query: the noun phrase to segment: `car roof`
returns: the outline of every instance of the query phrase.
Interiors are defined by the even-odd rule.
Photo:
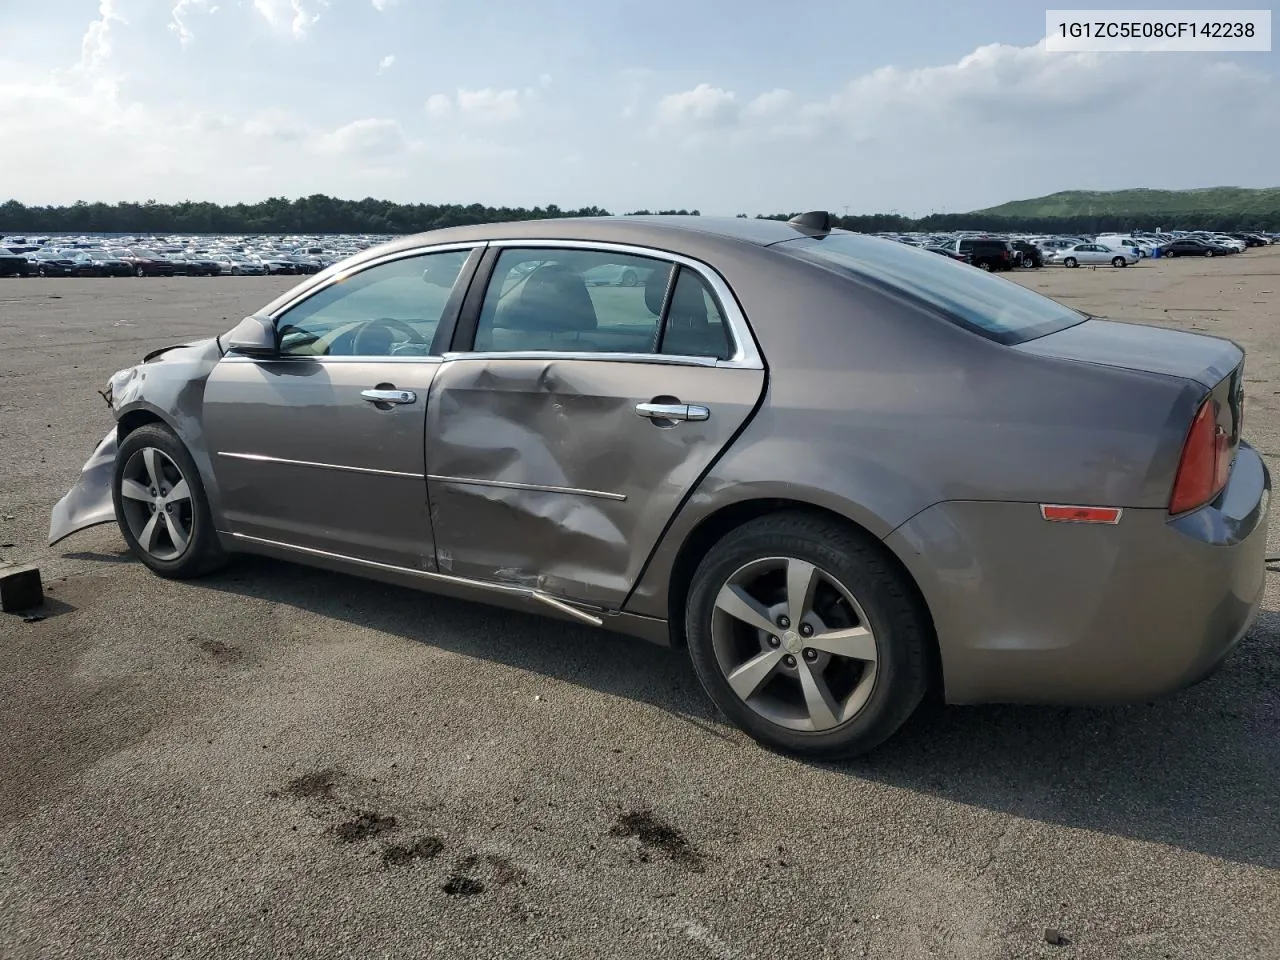
[[[430,244],[504,240],[577,240],[631,244],[694,254],[701,248],[721,246],[725,243],[763,246],[804,236],[822,236],[828,233],[784,221],[734,217],[708,217],[692,215],[638,215],[634,216],[584,217],[496,222],[445,228],[403,237],[363,251],[364,255],[377,255]]]

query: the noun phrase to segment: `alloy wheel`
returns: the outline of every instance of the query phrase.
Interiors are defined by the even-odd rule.
[[[193,508],[189,486],[181,470],[171,457],[157,447],[143,447],[132,454],[123,470],[120,489],[122,511],[130,532],[140,547],[158,561],[175,561],[185,553],[190,543],[193,525]]]
[[[771,557],[748,562],[727,578],[716,596],[711,628],[712,647],[719,667],[731,689],[748,707],[770,722],[792,730],[819,732],[840,726],[854,717],[867,703],[876,682],[878,655],[876,639],[865,613],[850,591],[833,575],[814,564],[792,557]]]

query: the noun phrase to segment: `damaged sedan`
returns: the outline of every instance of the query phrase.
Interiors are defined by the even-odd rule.
[[[51,519],[51,543],[93,524],[115,522],[133,553],[158,575],[183,579],[218,569],[235,553],[253,553],[586,623],[684,649],[709,696],[732,721],[765,745],[808,756],[846,756],[872,749],[899,728],[931,689],[948,702],[1112,703],[1166,694],[1207,677],[1251,625],[1262,596],[1271,478],[1244,438],[1243,350],[1228,340],[1095,318],[930,251],[838,230],[819,211],[783,221],[674,216],[577,219],[458,227],[392,241],[322,270],[218,337],[157,351],[112,377],[104,393],[116,421]]]

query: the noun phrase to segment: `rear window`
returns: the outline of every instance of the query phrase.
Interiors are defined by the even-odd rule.
[[[953,322],[1002,344],[1017,344],[1056,332],[1084,321],[1087,316],[1019,285],[962,262],[902,244],[859,235],[834,233],[822,238],[800,238],[776,244],[775,249],[878,285],[888,287],[936,309]]]

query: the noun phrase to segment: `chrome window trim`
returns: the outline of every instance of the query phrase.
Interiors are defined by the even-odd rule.
[[[426,480],[444,483],[490,487],[537,492],[542,492],[584,496],[621,502],[627,500],[627,495],[604,491],[542,484],[538,484],[436,475],[427,475]]]
[[[269,463],[325,469],[346,472],[420,480],[426,479],[424,474],[370,468],[347,465],[289,459],[260,454],[222,451],[218,451],[219,456],[228,458],[253,462]]]
[[[706,367],[711,368],[732,366],[739,367],[744,365],[707,357],[636,353],[614,353],[602,351],[560,351],[534,350],[530,351],[468,351],[464,352],[452,351],[444,353],[443,360],[449,362],[471,360],[516,360],[520,359],[606,361]]]
[[[729,359],[721,360],[712,357],[663,354],[612,353],[605,351],[506,351],[501,353],[477,351],[451,351],[444,355],[449,360],[482,358],[525,359],[587,359],[599,361],[642,362],[731,368],[764,369],[763,361],[753,334],[736,298],[726,282],[711,265],[684,255],[655,248],[613,242],[547,238],[543,239],[505,239],[489,241],[488,246],[495,249],[519,248],[571,249],[617,253],[659,260],[687,267],[699,275],[713,292],[724,313],[735,350]]]

